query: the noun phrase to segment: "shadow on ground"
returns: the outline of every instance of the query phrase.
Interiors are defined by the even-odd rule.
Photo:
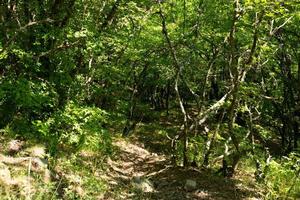
[[[105,195],[104,199],[148,199],[171,200],[198,199],[255,199],[259,197],[254,188],[244,186],[239,180],[231,179],[221,177],[210,171],[203,171],[195,169],[186,169],[179,167],[175,167],[171,165],[167,156],[157,154],[145,149],[142,144],[129,142],[122,139],[119,139],[113,143],[119,150],[119,156],[116,157],[108,162],[109,166],[109,170],[107,171],[106,178],[110,186],[110,192]],[[144,192],[138,189],[133,186],[133,178],[137,176],[143,177],[152,183],[153,189],[149,192]],[[196,181],[197,187],[192,191],[187,191],[184,189],[185,181],[189,179]]]
[[[161,116],[154,121],[146,123],[147,124],[140,123],[136,129],[134,134],[132,135],[130,139],[142,145],[142,147],[150,151],[151,152],[161,155],[165,155],[170,156],[172,153],[171,143],[173,138],[179,133],[180,127],[180,120],[175,117],[175,116],[170,115],[168,116]],[[159,123],[156,122],[159,121]]]
[[[223,178],[216,175],[209,171],[199,171],[191,169],[186,170],[182,168],[176,167],[169,167],[161,173],[151,177],[151,180],[155,183],[156,191],[150,194],[148,199],[171,199],[175,200],[190,199],[246,199],[250,198],[255,197],[255,192],[247,188],[243,188],[239,182],[235,180]],[[189,192],[185,191],[184,186],[186,179],[191,179],[197,182],[197,189]]]

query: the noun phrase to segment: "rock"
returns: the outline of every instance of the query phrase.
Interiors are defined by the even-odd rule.
[[[9,169],[6,165],[2,165],[1,163],[0,170],[0,185],[2,184],[6,185],[10,185],[11,181],[11,174]]]
[[[24,146],[25,142],[20,140],[11,140],[8,144],[7,152],[12,155],[13,154],[18,153]]]
[[[196,190],[197,185],[196,181],[189,179],[187,179],[185,184],[184,189],[187,191],[191,191]]]
[[[154,190],[154,187],[151,181],[142,177],[138,176],[134,176],[136,177],[133,177],[132,182],[133,187],[134,187],[139,190],[141,190],[141,191],[146,193],[151,192],[155,191]]]
[[[30,156],[34,157],[43,158],[47,155],[46,154],[45,147],[43,146],[34,146],[30,148],[27,150],[29,152]]]
[[[135,183],[140,184],[141,182],[141,177],[139,176],[134,176],[132,181]]]
[[[30,160],[32,165],[32,169],[36,171],[43,171],[48,168],[48,161],[46,159],[38,158],[31,158]]]

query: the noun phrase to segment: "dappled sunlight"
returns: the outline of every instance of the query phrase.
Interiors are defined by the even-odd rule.
[[[113,193],[109,192],[106,197],[116,199],[121,196],[124,199],[196,199],[259,199],[260,195],[256,192],[255,188],[251,188],[242,184],[242,182],[238,180],[238,175],[233,179],[224,178],[216,174],[213,171],[199,170],[193,168],[185,169],[181,167],[174,167],[170,162],[168,156],[157,154],[143,148],[144,144],[139,143],[136,141],[131,142],[120,139],[116,139],[112,144],[119,148],[119,155],[112,160],[108,159],[108,170],[103,178],[107,180]],[[135,177],[141,177],[140,179],[150,180],[153,191],[136,190]],[[197,187],[190,191],[186,191],[185,186],[185,181],[191,179],[197,183]]]
[[[300,199],[300,32],[300,5],[298,0],[79,0],[1,0],[0,5],[0,200],[131,200],[162,200],[214,199],[219,200]]]

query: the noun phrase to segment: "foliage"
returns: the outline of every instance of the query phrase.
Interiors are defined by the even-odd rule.
[[[107,122],[107,113],[98,108],[94,107],[85,107],[79,106],[74,103],[70,102],[62,111],[58,111],[51,117],[45,121],[37,120],[32,122],[39,135],[43,138],[48,142],[51,153],[57,153],[57,150],[61,148],[67,151],[77,151],[83,148],[89,148],[92,150],[98,150],[104,153],[109,153],[110,149],[110,136],[107,130],[103,127]]]
[[[100,179],[99,174],[102,169],[98,169],[103,167],[102,161],[101,155],[93,155],[93,157],[82,159],[79,154],[71,156],[67,159],[63,157],[57,160],[56,168],[60,168],[63,174],[60,181],[62,182],[61,189],[60,193],[55,194],[54,198],[55,196],[58,200],[61,196],[64,199],[93,199],[94,197],[101,196],[107,189],[104,181]],[[96,165],[98,168],[97,170]]]
[[[299,155],[295,154],[291,154],[287,157],[284,157],[282,161],[279,162],[274,160],[268,165],[266,171],[265,186],[268,192],[266,196],[267,199],[295,199],[299,198],[300,190],[300,178],[299,180],[300,172],[300,159]]]
[[[52,156],[62,153],[76,154],[80,149],[89,149],[109,156],[112,152],[110,131],[131,133],[141,123],[155,123],[165,117],[171,119],[173,130],[170,138],[164,138],[172,141],[173,154],[178,158],[175,163],[187,165],[195,161],[200,166],[212,164],[220,157],[226,158],[235,155],[241,160],[248,155],[254,160],[265,161],[259,159],[268,149],[273,156],[280,157],[299,152],[300,110],[300,36],[298,32],[300,24],[299,3],[292,0],[283,1],[263,0],[213,0],[209,1],[199,0],[149,0],[141,1],[105,0],[101,1],[91,0],[31,0],[6,0],[0,3],[0,129],[5,129],[13,138],[44,142]],[[286,195],[288,184],[281,191],[278,187],[285,184],[285,177],[294,178],[286,161],[273,161],[270,166],[270,172],[267,178],[271,195]],[[277,170],[281,183],[272,178]],[[291,194],[295,194],[294,188],[290,187]]]

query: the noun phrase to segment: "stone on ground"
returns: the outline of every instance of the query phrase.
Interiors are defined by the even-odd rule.
[[[132,183],[133,187],[146,193],[151,192],[155,191],[154,190],[154,189],[153,185],[151,181],[145,178],[139,176],[135,176],[134,178],[133,176]]]
[[[15,154],[19,152],[24,146],[25,142],[20,140],[12,140],[8,143],[7,152],[12,155],[13,154]]]
[[[197,186],[197,185],[196,181],[189,179],[187,179],[185,183],[184,189],[187,191],[191,191],[196,190]]]
[[[46,151],[44,146],[43,146],[38,145],[34,146],[26,150],[29,152],[30,156],[34,157],[43,158],[46,156]]]
[[[11,174],[9,168],[5,165],[0,163],[1,164],[0,167],[0,186],[1,184],[6,185],[10,185],[11,181]]]

